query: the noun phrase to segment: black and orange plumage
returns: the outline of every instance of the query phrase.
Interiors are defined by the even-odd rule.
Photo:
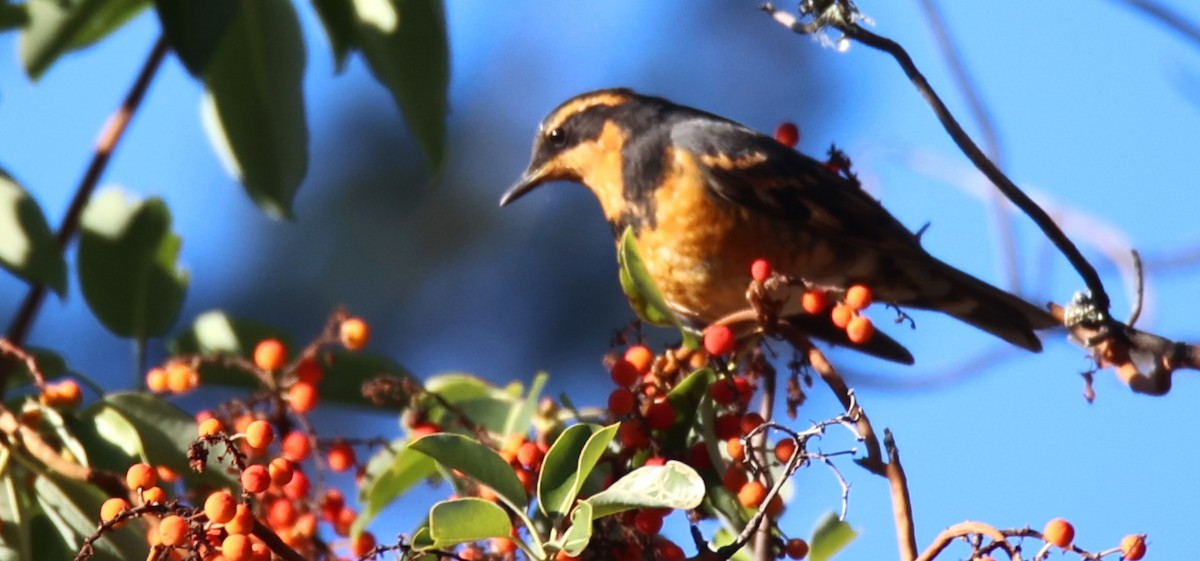
[[[1047,312],[931,257],[921,246],[918,238],[856,184],[817,161],[733,121],[660,98],[641,95],[625,89],[607,89],[581,94],[559,105],[540,125],[528,169],[500,202],[506,205],[548,181],[564,180],[582,183],[596,196],[615,236],[632,227],[640,255],[666,301],[681,318],[703,326],[744,308],[751,261],[766,258],[778,272],[821,286],[844,288],[856,283],[869,286],[877,300],[900,306],[941,311],[1032,352],[1042,349],[1034,330],[1056,325]],[[794,306],[785,312],[820,338],[835,339],[823,318],[807,317]],[[897,345],[874,353],[901,362],[913,361],[907,351]]]

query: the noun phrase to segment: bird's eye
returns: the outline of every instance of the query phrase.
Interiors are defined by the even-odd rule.
[[[559,128],[555,128],[546,133],[545,138],[548,143],[555,146],[560,146],[565,142],[566,134],[560,126]]]

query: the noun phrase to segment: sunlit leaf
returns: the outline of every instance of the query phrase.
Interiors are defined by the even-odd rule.
[[[83,538],[93,533],[97,525],[101,502],[108,498],[92,485],[52,475],[40,475],[34,479],[33,490],[38,504],[52,522],[63,540],[75,547],[80,545]],[[131,524],[123,528],[110,533],[96,543],[98,559],[145,559],[148,549],[144,534]]]
[[[175,322],[188,285],[188,275],[176,268],[181,241],[171,230],[171,216],[165,204],[158,198],[136,201],[116,190],[108,190],[94,197],[84,210],[81,218],[82,228],[78,251],[78,264],[81,289],[89,308],[111,332],[123,337],[144,339],[164,334]]]
[[[295,11],[288,0],[256,0],[237,3],[237,11],[208,62],[204,76],[206,89],[203,106],[204,123],[210,139],[230,174],[242,183],[253,201],[271,216],[290,217],[293,197],[307,171],[308,130],[306,121],[302,82],[306,63],[305,47]]]
[[[564,515],[569,512],[584,482],[603,453],[616,434],[619,423],[604,427],[591,424],[578,424],[567,428],[551,446],[543,460],[541,472],[537,485],[539,505],[543,512],[549,515]]]
[[[705,485],[699,474],[692,468],[673,459],[661,466],[644,466],[624,476],[607,489],[587,499],[594,509],[593,518],[599,518],[637,508],[693,509],[701,503],[705,494]]]
[[[672,326],[679,329],[685,344],[692,349],[698,347],[698,338],[695,332],[685,327],[667,303],[655,284],[638,252],[632,228],[627,227],[622,234],[618,247],[619,280],[623,290],[635,313],[645,322],[663,326]]]
[[[490,487],[501,497],[519,509],[523,509],[529,504],[524,488],[509,465],[493,450],[463,435],[447,433],[436,433],[416,440],[408,446],[431,457],[449,468],[456,469],[478,482]]]
[[[61,296],[65,295],[67,287],[67,269],[63,255],[40,207],[12,177],[0,169],[0,265],[22,279],[33,284],[45,284]]]
[[[566,554],[573,557],[579,556],[587,546],[590,541],[594,517],[591,503],[581,501],[571,513],[571,524],[563,534],[559,545]]]
[[[434,459],[427,455],[408,448],[404,441],[393,441],[390,448],[399,451],[394,453],[388,449],[381,450],[368,462],[359,496],[363,510],[356,519],[351,530],[353,534],[357,534],[376,516],[385,508],[417,484],[436,473]]]
[[[63,54],[72,49],[89,44],[105,36],[130,19],[146,6],[147,0],[29,0],[26,4],[28,19],[20,38],[19,47],[20,58],[28,75],[36,81]]]
[[[429,527],[430,535],[436,547],[443,547],[495,537],[509,537],[512,528],[509,516],[502,507],[492,502],[477,498],[470,497],[461,499],[437,502],[431,509],[429,519]]]
[[[810,550],[809,557],[810,561],[826,561],[834,556],[853,541],[859,533],[848,524],[832,513],[828,513],[817,522],[810,540]]]

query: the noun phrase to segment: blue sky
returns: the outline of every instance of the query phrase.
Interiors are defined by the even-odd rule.
[[[923,241],[936,256],[997,284],[1004,280],[989,208],[970,192],[983,186],[894,63],[883,54],[855,44],[844,54],[783,30],[748,3],[448,3],[453,62],[448,162],[438,175],[426,170],[394,107],[357,58],[336,78],[325,39],[307,4],[299,3],[309,48],[307,90],[313,162],[291,223],[274,223],[259,212],[219,165],[199,125],[200,86],[170,57],[101,184],[166,198],[185,243],[181,259],[193,276],[183,321],[206,309],[223,308],[288,326],[301,338],[316,332],[331,306],[344,302],[378,326],[372,347],[395,358],[420,375],[464,369],[502,382],[548,368],[554,394],[567,391],[577,403],[609,392],[600,361],[610,333],[631,317],[620,296],[607,228],[585,189],[566,184],[551,186],[501,212],[494,202],[525,165],[535,124],[559,101],[590,88],[623,85],[723,114],[765,131],[788,119],[802,128],[801,150],[819,154],[832,142],[849,153],[866,185],[910,228],[933,222]],[[1085,403],[1079,373],[1089,366],[1080,349],[1051,333],[1040,356],[996,348],[992,341],[944,318],[918,313],[918,332],[892,329],[917,355],[917,366],[902,368],[835,352],[876,424],[896,432],[910,480],[920,545],[954,522],[972,518],[1004,527],[1040,526],[1057,515],[1075,522],[1079,546],[1106,550],[1128,533],[1149,532],[1153,558],[1183,558],[1200,549],[1200,486],[1195,481],[1198,384],[1185,372],[1165,399],[1132,395],[1106,371],[1097,375],[1097,402]],[[1137,247],[1148,257],[1149,298],[1141,327],[1182,339],[1197,341],[1196,266],[1168,267],[1164,258],[1200,248],[1194,166],[1200,145],[1200,45],[1192,44],[1115,2],[1064,3],[1023,1],[999,3],[945,3],[945,18],[997,124],[1008,174],[1049,208],[1102,272],[1118,310],[1128,310],[1130,290],[1106,259]],[[0,164],[30,189],[55,224],[84,168],[97,131],[123,94],[158,32],[156,19],[146,14],[95,48],[66,57],[35,85],[20,73],[14,35],[0,38]],[[87,312],[75,284],[67,302],[48,301],[31,342],[63,349],[73,367],[117,387],[129,386],[130,345],[108,334]],[[904,44],[958,116],[969,119],[916,2],[862,2],[877,31]],[[896,553],[885,484],[845,461],[842,470],[853,483],[849,520],[864,532],[848,556],[886,559]],[[1030,299],[1066,302],[1082,285],[1061,257],[1049,252],[1027,219],[1016,217],[1021,280]],[[803,535],[822,513],[838,508],[838,487],[816,468],[801,474],[784,524]],[[366,156],[400,173],[384,196],[354,187]],[[835,401],[818,386],[800,419],[822,419],[837,414]],[[393,420],[356,416],[341,429],[351,434],[391,431]],[[25,287],[11,278],[1,278],[0,310],[9,318]],[[412,521],[377,522],[381,536],[408,530]],[[1178,0],[1173,6],[1197,22],[1198,7]],[[999,354],[982,369],[968,362],[986,351]],[[570,340],[548,340],[569,325]],[[678,516],[667,527],[684,536]],[[588,292],[551,298],[573,288]],[[850,445],[833,438],[829,450]]]

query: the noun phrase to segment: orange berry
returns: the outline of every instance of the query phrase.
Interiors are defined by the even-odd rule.
[[[844,298],[845,304],[855,311],[859,311],[868,308],[872,302],[873,295],[870,289],[863,285],[859,284],[855,284],[847,289]]]
[[[157,482],[157,475],[153,467],[144,463],[136,463],[129,467],[126,474],[126,481],[127,485],[130,489],[147,488],[155,486]]]
[[[182,362],[173,362],[166,365],[167,379],[167,386],[171,393],[182,394],[190,391],[199,385],[199,374],[189,365]]]
[[[751,412],[742,416],[740,420],[740,430],[742,436],[747,436],[765,422],[765,421],[761,414],[755,412]]]
[[[676,418],[676,413],[670,402],[664,399],[664,400],[651,404],[647,411],[646,417],[648,426],[652,430],[665,430],[674,425]]]
[[[622,417],[632,412],[636,400],[632,392],[627,388],[622,387],[615,390],[611,393],[608,399],[608,408],[614,417]]]
[[[250,447],[260,450],[266,448],[273,442],[274,436],[274,430],[270,423],[264,420],[259,419],[252,422],[248,425],[245,431],[245,440]]]
[[[274,529],[279,530],[288,529],[295,521],[298,515],[295,505],[291,500],[282,498],[274,500],[270,503],[267,509],[266,519],[269,525]]]
[[[536,483],[536,479],[531,470],[520,468],[515,468],[514,472],[517,478],[521,483],[527,494],[532,494]]]
[[[870,319],[864,316],[856,316],[851,319],[846,327],[847,337],[852,343],[859,344],[864,344],[870,341],[876,329]]]
[[[713,325],[706,328],[703,333],[703,341],[705,349],[710,355],[717,356],[721,356],[729,354],[734,351],[736,340],[732,331],[727,325]]]
[[[280,369],[286,364],[287,356],[287,349],[281,341],[275,338],[269,338],[261,341],[256,345],[253,354],[253,360],[256,366],[267,371],[274,371]]]
[[[288,483],[283,486],[284,495],[290,499],[295,500],[306,499],[311,488],[311,482],[303,471],[295,470],[292,478]]]
[[[797,445],[795,440],[791,438],[786,438],[778,442],[774,448],[774,454],[777,460],[781,463],[786,463],[790,460],[796,449]]]
[[[189,530],[189,526],[187,521],[180,516],[176,515],[170,515],[165,517],[160,521],[158,530],[161,544],[172,547],[184,545]]]
[[[198,435],[202,437],[215,435],[224,431],[224,425],[219,419],[213,418],[209,418],[199,423],[197,430]]]
[[[1138,561],[1143,558],[1146,552],[1145,534],[1132,534],[1124,537],[1120,543],[1120,548],[1123,558],[1127,561]]]
[[[296,463],[303,462],[309,455],[311,451],[311,441],[307,434],[299,431],[292,431],[285,436],[281,444],[282,454],[286,459]]]
[[[853,309],[844,304],[838,304],[833,307],[831,313],[831,320],[834,325],[841,329],[845,329],[850,322],[856,315]]]
[[[161,487],[155,486],[144,489],[141,493],[142,500],[144,504],[149,504],[164,503],[166,500],[166,495],[164,490]]]
[[[1065,549],[1069,547],[1073,541],[1074,535],[1074,528],[1069,522],[1062,518],[1054,518],[1045,525],[1043,532],[1043,539],[1048,543]]]
[[[292,462],[288,459],[284,457],[277,457],[270,462],[267,469],[271,480],[274,484],[282,486],[288,483],[291,479],[293,475],[293,469]]]
[[[808,314],[815,315],[823,312],[829,307],[829,298],[827,292],[820,290],[806,290],[801,297],[801,306]]]
[[[248,536],[241,534],[230,534],[222,541],[221,548],[221,554],[225,561],[250,561],[252,553],[252,547],[251,542]]]
[[[164,483],[168,483],[169,484],[178,481],[179,475],[166,465],[160,465],[156,467],[156,472],[158,479]]]
[[[785,552],[788,558],[795,560],[800,560],[807,556],[809,549],[809,545],[805,540],[798,538],[792,538],[786,543]]]
[[[253,530],[255,523],[255,519],[253,514],[248,505],[242,504],[238,504],[234,516],[227,522],[224,525],[225,530],[230,534],[240,534],[249,535]]]
[[[519,463],[524,466],[533,469],[539,468],[544,457],[544,452],[535,442],[524,442],[518,449],[516,456]]]
[[[800,135],[798,128],[794,123],[788,122],[782,122],[775,130],[774,138],[780,143],[790,148],[795,147],[798,143]]]
[[[347,536],[351,527],[357,518],[357,514],[355,510],[349,507],[343,507],[337,514],[333,523],[335,534],[342,536]]]
[[[314,513],[307,512],[299,515],[292,527],[293,531],[299,536],[310,538],[316,535],[318,522]]]
[[[44,406],[55,408],[73,408],[79,405],[82,400],[82,391],[77,382],[73,380],[67,379],[59,382],[47,384],[40,395],[39,400]]]
[[[752,480],[743,485],[737,493],[738,500],[741,505],[747,508],[754,509],[762,505],[766,497],[767,491],[766,487],[760,482],[756,480]]]
[[[361,558],[365,556],[376,547],[376,540],[372,533],[365,531],[360,533],[357,539],[353,541],[350,550],[353,557]]]
[[[256,464],[247,467],[241,474],[241,483],[245,491],[254,494],[262,493],[268,489],[271,483],[271,478],[266,467],[260,464]]]
[[[636,345],[627,349],[624,355],[624,360],[633,365],[638,374],[645,374],[650,371],[652,365],[655,357],[654,353],[644,345]]]
[[[644,534],[653,535],[657,534],[662,529],[663,523],[663,516],[653,509],[642,509],[637,512],[634,517],[634,526]]]
[[[362,349],[367,343],[369,339],[370,333],[368,324],[363,320],[357,317],[353,317],[345,320],[341,323],[339,331],[339,338],[342,343],[348,350],[355,351]]]
[[[745,448],[740,438],[731,438],[726,441],[726,449],[733,462],[740,463],[745,460]]]
[[[315,385],[319,384],[323,380],[324,374],[324,370],[321,364],[315,359],[308,358],[301,361],[295,368],[295,375],[299,381],[306,382]]]
[[[148,389],[154,393],[163,393],[169,390],[167,371],[160,367],[155,367],[148,371],[146,375],[145,382]]]
[[[249,561],[271,561],[272,557],[272,552],[266,544],[259,541],[252,541],[251,550],[251,555]]]
[[[509,538],[504,537],[491,539],[492,550],[503,555],[510,555],[515,554],[517,547],[515,543]]]
[[[758,282],[765,282],[772,274],[772,267],[769,261],[760,258],[753,261],[750,267],[751,277]]]
[[[610,377],[614,384],[620,387],[628,387],[641,378],[636,365],[622,358],[616,361],[610,369]]]
[[[304,382],[297,382],[290,387],[288,391],[288,400],[293,410],[301,414],[310,412],[316,407],[318,400],[318,391],[315,385]]]
[[[205,514],[211,522],[223,524],[229,521],[236,512],[237,503],[233,496],[227,491],[217,491],[210,494],[205,501],[204,508]]]
[[[441,427],[435,423],[423,422],[412,426],[409,431],[411,440],[416,440],[425,436],[442,432]]]
[[[345,506],[345,499],[343,493],[335,488],[327,489],[321,500],[320,507],[322,518],[326,521],[331,523],[337,520],[338,515]]]
[[[722,486],[731,493],[738,493],[745,485],[748,481],[748,477],[745,471],[739,468],[728,468],[722,479]]]
[[[106,523],[114,519],[123,512],[130,509],[131,505],[123,498],[116,497],[105,500],[101,505],[100,514],[101,521]],[[123,526],[124,522],[113,526],[114,528]]]
[[[327,462],[331,470],[335,472],[343,472],[354,466],[356,462],[355,452],[351,445],[343,441],[338,441],[333,444],[330,449],[327,456]]]

